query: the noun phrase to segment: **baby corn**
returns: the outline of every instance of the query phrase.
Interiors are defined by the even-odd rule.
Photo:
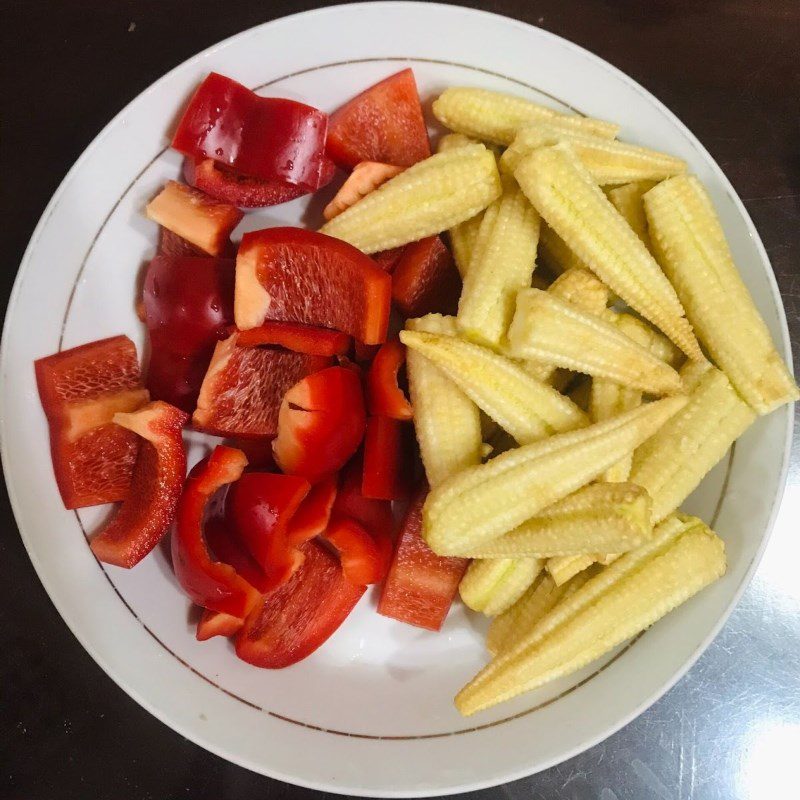
[[[556,121],[559,125],[610,139],[618,135],[619,125],[591,118],[563,114],[531,101],[508,94],[482,89],[463,87],[452,87],[445,90],[433,104],[433,112],[437,119],[450,129],[469,136],[503,145],[510,145],[520,129],[539,121]]]
[[[564,555],[588,555],[625,552],[641,545],[652,535],[651,513],[652,505],[649,495],[640,487],[630,483],[597,483],[585,487],[547,508],[509,533],[460,554],[472,558],[531,557],[544,559]]]
[[[434,155],[410,167],[366,196],[322,227],[321,232],[348,242],[367,254],[395,247],[439,233],[471,218],[482,211],[500,195],[502,188],[494,154],[479,143]]]
[[[652,247],[649,234],[646,215],[643,200],[643,195],[656,185],[656,181],[644,180],[630,183],[610,189],[607,193],[609,200],[641,240],[648,250],[652,252]]]
[[[629,480],[647,489],[653,500],[653,521],[658,522],[678,507],[697,486],[710,469],[723,457],[733,443],[753,422],[756,415],[748,405],[742,401],[724,374],[710,365],[700,374],[690,361],[682,372],[687,371],[692,386],[686,406],[635,451]]]
[[[626,555],[588,581],[567,600],[557,605],[515,643],[507,646],[481,673],[456,696],[455,703],[461,714],[469,715],[576,671],[643,630],[724,574],[726,566],[723,542],[696,517],[668,521],[655,539],[643,547]]]
[[[471,400],[433,364],[417,352],[409,350],[407,354],[407,367],[410,395],[414,411],[414,426],[429,486],[435,487],[448,477],[481,462],[481,427],[479,410]],[[456,334],[455,318],[432,314],[425,317],[407,320],[406,325],[410,330],[446,334]]]
[[[562,586],[569,581],[578,575],[582,575],[590,567],[598,561],[597,554],[580,553],[576,555],[566,556],[556,556],[547,559],[547,571],[557,586]]]
[[[457,322],[460,330],[470,339],[496,347],[505,335],[514,312],[517,290],[530,286],[535,263],[540,221],[539,216],[513,179],[505,178],[503,195],[484,214],[465,279],[458,309]]]
[[[644,347],[620,331],[616,325],[559,299],[551,293],[533,289],[519,291],[517,302],[517,309],[508,333],[509,353],[515,357],[541,361],[597,377],[605,378],[656,395],[682,392],[681,380],[675,370],[653,355]]]
[[[496,655],[523,636],[558,603],[565,600],[586,582],[590,576],[590,572],[584,572],[567,583],[557,586],[549,574],[540,573],[536,581],[515,604],[493,619],[487,632],[486,647],[492,655]]]
[[[611,290],[666,334],[689,356],[695,360],[704,359],[675,291],[646,248],[609,201],[568,145],[560,144],[552,147],[540,148],[521,160],[514,173],[522,189],[543,218],[568,245]]]
[[[459,586],[460,595],[465,604],[472,609],[488,616],[496,616],[512,606],[528,589],[542,570],[543,561],[533,558],[498,558],[473,560],[470,564]]]
[[[463,278],[466,274],[483,214],[481,212],[473,217],[450,228],[448,232],[453,258],[459,272]],[[461,134],[454,133],[443,136],[437,148],[437,152],[447,152],[476,142]]]
[[[681,176],[659,184],[644,196],[652,243],[660,262],[686,307],[687,314],[699,337],[718,366],[724,371],[739,394],[760,414],[766,414],[781,405],[798,399],[800,393],[786,366],[775,348],[768,330],[758,312],[733,260],[720,223],[704,187],[695,176]]]
[[[608,421],[575,431],[556,435],[500,455],[485,464],[469,468],[445,481],[429,493],[423,512],[423,534],[432,550],[438,554],[447,555],[475,548],[515,528],[547,507],[595,479],[610,466],[651,436],[673,415],[685,405],[685,397],[677,396],[653,402]]]
[[[409,349],[422,355],[438,368],[480,408],[521,444],[527,444],[554,433],[572,430],[589,424],[586,415],[568,399],[551,387],[530,376],[514,362],[485,348],[452,336],[430,334],[417,331],[402,331],[399,338]]]
[[[597,184],[602,185],[618,185],[638,181],[651,180],[656,181],[685,172],[686,164],[683,160],[667,154],[622,142],[585,134],[546,122],[532,124],[521,130],[501,158],[500,165],[502,170],[512,174],[521,160],[538,148],[568,142]]]

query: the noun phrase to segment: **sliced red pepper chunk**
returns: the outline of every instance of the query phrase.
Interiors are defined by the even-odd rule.
[[[379,582],[384,578],[388,567],[388,562],[372,535],[360,524],[350,517],[334,515],[322,537],[337,550],[344,573],[345,579],[357,585],[366,585]]]
[[[382,269],[386,272],[393,273],[405,250],[406,245],[402,245],[397,247],[375,253],[371,255],[372,260]]]
[[[241,451],[220,444],[206,459],[197,464],[190,472],[178,505],[175,531],[172,537],[172,559],[176,577],[184,590],[193,602],[208,609],[243,618],[257,603],[262,594],[230,564],[214,560],[204,537],[203,522],[209,501],[218,489],[239,479],[246,465],[246,458]]]
[[[468,563],[467,559],[436,556],[422,538],[422,510],[427,493],[427,486],[423,485],[417,492],[408,509],[399,534],[392,563],[384,585],[378,607],[378,613],[409,624],[435,631],[439,630],[446,617]]]
[[[194,159],[209,158],[233,168],[239,173],[261,179],[279,181],[313,191],[319,187],[327,130],[327,115],[312,107],[288,99],[260,97],[234,80],[212,72],[197,89],[182,117],[172,142],[172,148]]]
[[[151,219],[209,255],[220,256],[229,244],[231,232],[242,219],[243,213],[235,207],[211,197],[196,189],[173,181],[168,181],[164,188],[146,207],[147,216]]]
[[[315,651],[340,627],[366,590],[366,585],[357,585],[347,581],[338,558],[324,546],[313,540],[302,545],[303,564],[289,581],[273,592],[264,596],[263,600],[248,616],[236,639],[236,653],[242,660],[259,667],[275,669],[286,667],[298,662]]]
[[[361,384],[358,375],[352,370],[342,367],[329,367],[304,378],[292,387],[283,398],[278,419],[278,435],[273,444],[275,460],[285,473],[304,476],[313,482],[337,471],[352,457],[362,440],[365,424],[365,414]]]
[[[407,167],[429,156],[430,146],[413,71],[409,68],[388,77],[364,91],[332,114],[330,121],[327,146],[329,154],[339,165],[352,168],[361,161],[374,161]]]
[[[292,546],[297,547],[304,542],[323,533],[327,527],[330,520],[332,509],[336,498],[338,485],[338,475],[331,475],[314,484],[298,509],[290,520],[288,535],[289,542]]]
[[[403,423],[395,419],[379,416],[372,416],[367,421],[364,443],[362,493],[367,498],[385,500],[399,500],[404,494],[401,478],[401,471],[403,460]]]
[[[197,625],[196,634],[197,641],[205,641],[215,636],[231,637],[239,631],[244,624],[244,619],[242,618],[220,612],[204,609]]]
[[[374,357],[367,376],[367,386],[368,406],[371,414],[401,420],[410,420],[413,415],[412,407],[398,383],[399,371],[405,361],[406,355],[405,346],[398,340],[394,339],[385,343]]]
[[[394,303],[401,314],[407,318],[423,316],[430,313],[456,314],[462,286],[460,276],[448,249],[439,236],[432,236],[407,245],[392,274],[392,292]]]
[[[323,234],[298,228],[282,227],[246,233],[243,237],[237,255],[235,295],[235,322],[240,331],[255,328],[269,320],[299,323],[341,331],[369,344],[382,343],[386,337],[391,301],[391,277],[377,266],[374,261],[349,244]]]
[[[131,491],[113,517],[92,540],[90,546],[96,557],[101,561],[126,568],[132,568],[155,547],[166,533],[174,518],[186,470],[186,455],[182,438],[182,429],[188,418],[184,412],[164,402],[155,401],[134,412],[115,414],[114,423],[138,434],[142,439],[132,477]]]
[[[278,423],[281,404],[288,390],[305,376],[329,366],[332,359],[292,352],[278,348],[243,348],[237,346],[238,334],[234,333],[227,339],[217,343],[201,387],[193,417],[193,423],[196,428],[217,435],[238,438],[255,438],[273,436],[278,432]]]
[[[262,593],[266,592],[271,588],[269,579],[253,557],[233,532],[233,524],[228,522],[223,516],[212,515],[206,519],[203,532],[206,544],[215,561],[219,561],[231,566],[245,581]]]
[[[233,296],[234,262],[230,260],[202,257],[157,256],[148,264],[143,291],[144,311],[151,344],[151,353],[146,384],[154,399],[163,399],[189,413],[195,408],[199,392],[217,342],[226,336],[227,329],[233,319]]]
[[[71,509],[123,500],[128,496],[132,473],[139,447],[139,438],[135,433],[111,422],[116,412],[135,411],[147,402],[148,394],[141,384],[139,364],[135,346],[127,336],[116,336],[60,352],[36,361],[34,366],[39,394],[49,427],[52,462],[56,481],[65,507]]]
[[[334,513],[350,517],[354,519],[365,527],[377,538],[381,537],[391,542],[394,520],[390,502],[366,498],[362,493],[363,479],[363,460],[360,455],[350,461],[340,474],[339,488],[333,507]]]
[[[267,581],[262,591],[268,591],[285,582],[300,565],[302,558],[299,552],[290,544],[288,536],[290,521],[311,488],[305,479],[282,474],[252,472],[242,476],[230,489],[226,504],[227,516],[236,535],[265,574]]]
[[[184,178],[188,184],[201,190],[210,196],[240,208],[246,209],[272,206],[291,201],[310,192],[302,187],[274,180],[267,180],[245,175],[218,164],[213,159],[202,159],[197,161],[188,157],[184,163]],[[335,173],[335,164],[327,157],[320,162],[320,170],[317,189],[321,188],[331,181]]]
[[[290,322],[266,321],[259,327],[239,332],[236,344],[241,347],[251,347],[267,345],[278,345],[295,352],[328,357],[345,354],[351,346],[351,337],[344,333],[324,328]]]

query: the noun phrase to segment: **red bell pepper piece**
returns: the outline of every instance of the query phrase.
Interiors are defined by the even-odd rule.
[[[174,517],[186,470],[186,456],[182,438],[182,429],[188,418],[184,412],[164,402],[155,401],[134,412],[115,414],[114,422],[138,434],[142,439],[133,472],[130,492],[113,517],[91,541],[91,549],[100,561],[126,568],[132,568],[155,547],[166,533]]]
[[[240,208],[253,208],[273,206],[290,201],[309,193],[306,189],[280,181],[260,179],[242,174],[218,164],[213,159],[201,159],[196,161],[192,158],[186,158],[184,164],[184,178],[188,184],[197,188],[210,196]],[[321,163],[318,189],[328,184],[335,174],[335,164],[326,156]]]
[[[322,537],[336,549],[339,555],[345,579],[356,585],[366,585],[379,582],[385,577],[389,564],[384,551],[377,543],[374,537],[360,524],[350,517],[334,515]]]
[[[234,261],[204,257],[180,257],[158,256],[150,262],[146,272],[143,293],[145,319],[150,336],[151,350],[147,384],[153,398],[164,400],[188,412],[193,410],[216,343],[226,336],[227,328],[233,321],[233,291]]]
[[[131,431],[111,422],[115,413],[135,410],[147,402],[148,394],[141,384],[138,360],[134,343],[126,336],[117,336],[60,352],[36,361],[34,366],[39,394],[49,427],[52,462],[56,480],[65,507],[70,509],[123,500],[128,496],[132,473],[139,446],[139,438]]]
[[[215,561],[223,562],[231,567],[248,583],[261,593],[268,591],[271,587],[270,582],[265,573],[250,553],[232,531],[232,525],[224,517],[213,514],[206,519],[203,531],[204,538],[211,555]]]
[[[247,459],[248,468],[263,471],[277,471],[277,466],[275,463],[272,451],[272,441],[274,437],[266,437],[250,439],[231,439],[225,442],[226,445],[242,450],[245,454]]]
[[[254,472],[245,474],[230,488],[226,504],[227,516],[238,538],[253,557],[268,579],[263,591],[268,591],[285,582],[301,564],[302,556],[289,542],[288,533],[291,519],[312,487],[305,479],[287,475]]]
[[[407,318],[423,316],[430,313],[456,314],[461,290],[461,278],[455,266],[450,252],[439,236],[432,236],[407,245],[392,274],[392,295],[397,308],[403,316]]]
[[[278,435],[272,446],[276,461],[283,471],[289,474],[300,475],[314,481],[339,470],[355,452],[362,440],[365,424],[365,413],[360,379],[352,370],[341,367],[330,367],[303,378],[284,395],[278,418]]]
[[[189,475],[178,505],[176,527],[172,539],[172,558],[176,576],[184,590],[193,602],[211,610],[242,618],[254,607],[261,595],[232,565],[213,559],[204,537],[203,522],[209,501],[218,489],[239,479],[246,465],[246,458],[241,451],[220,444],[209,456],[194,467]]]
[[[402,422],[386,417],[374,416],[368,418],[367,422],[364,443],[362,493],[366,498],[392,501],[400,499],[404,494],[401,482],[401,467],[403,460]]]
[[[233,168],[241,174],[266,180],[279,181],[314,192],[320,185],[327,129],[327,115],[309,106],[287,99],[260,97],[234,80],[212,72],[197,89],[182,117],[172,142],[172,148],[194,159],[209,158]]]
[[[352,518],[364,526],[373,536],[383,538],[391,542],[391,537],[394,526],[394,520],[390,502],[367,498],[362,494],[363,478],[363,460],[360,455],[350,461],[340,474],[339,488],[333,507],[334,513]]]
[[[405,250],[406,245],[402,245],[397,247],[375,253],[370,256],[382,270],[392,274]]]
[[[346,580],[339,559],[324,546],[311,540],[302,546],[303,564],[289,581],[273,592],[264,596],[263,600],[248,616],[236,639],[236,653],[242,660],[259,667],[275,669],[290,666],[311,654],[329,638],[345,620],[366,590],[366,586],[353,584]]]
[[[413,72],[410,68],[395,74],[370,87],[335,112],[330,119],[327,147],[329,155],[341,166],[353,168],[361,161],[373,161],[407,167],[429,156],[430,146]]]
[[[304,542],[323,533],[327,527],[330,520],[333,505],[336,498],[338,485],[338,475],[333,475],[325,478],[313,485],[305,499],[290,520],[288,535],[289,542],[292,546],[297,547]]]
[[[408,509],[401,528],[389,573],[383,587],[378,607],[378,613],[406,623],[435,631],[439,630],[446,616],[468,563],[467,559],[436,556],[421,537],[422,523],[422,510],[427,493],[427,486],[423,485],[417,492]]]
[[[413,408],[398,384],[398,373],[406,358],[405,346],[398,340],[393,339],[385,343],[374,357],[367,376],[367,385],[368,407],[371,414],[399,420],[410,420],[413,415]]]
[[[338,331],[307,325],[289,322],[266,321],[259,327],[239,332],[236,344],[241,347],[250,347],[266,345],[279,345],[295,352],[321,356],[332,356],[344,354],[350,349],[351,337]]]
[[[161,256],[182,257],[211,257],[201,249],[172,231],[168,228],[160,226],[157,254]]]
[[[231,232],[242,219],[243,213],[234,206],[220,201],[192,187],[169,180],[164,188],[146,207],[147,217],[163,226],[209,255],[220,256],[229,245]]]
[[[243,237],[237,256],[235,296],[235,320],[240,331],[258,327],[266,320],[284,321],[312,325],[342,331],[370,345],[385,341],[391,302],[391,277],[377,266],[374,261],[349,244],[323,234],[298,228],[281,227],[247,233]]]
[[[203,609],[201,617],[197,624],[196,637],[197,641],[204,641],[216,636],[230,637],[237,633],[244,624],[244,619],[239,617],[207,609]]]
[[[192,421],[196,428],[217,435],[238,438],[255,438],[273,436],[277,433],[280,407],[286,392],[302,378],[330,365],[332,359],[292,352],[277,348],[244,348],[236,346],[238,334],[234,333],[227,339],[217,343],[200,390]]]

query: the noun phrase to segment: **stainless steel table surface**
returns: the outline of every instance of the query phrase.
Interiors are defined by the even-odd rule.
[[[796,429],[789,484],[773,536],[755,578],[720,635],[685,678],[637,720],[595,748],[539,775],[471,796],[477,798],[511,797],[527,800],[778,800],[800,796],[797,774],[800,758],[800,435]],[[800,5],[798,0],[496,0],[466,3],[535,23],[589,48],[640,81],[687,123],[723,167],[747,206],[770,254],[789,318],[798,373],[800,346]],[[24,800],[186,798],[311,798],[320,794],[265,779],[202,751],[148,715],[107,678],[69,633],[39,584],[19,539],[5,496],[0,497],[0,654],[0,797]],[[287,0],[258,3],[251,0],[6,0],[2,3],[4,80],[0,85],[3,132],[0,138],[2,210],[3,301],[7,300],[14,270],[38,216],[66,170],[100,128],[132,97],[184,58],[222,38],[269,19],[324,3]]]

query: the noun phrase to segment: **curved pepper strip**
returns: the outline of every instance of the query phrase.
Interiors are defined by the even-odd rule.
[[[395,419],[382,416],[374,416],[367,419],[364,443],[363,458],[362,494],[366,498],[391,501],[400,499],[404,493],[401,478],[401,464],[403,460],[403,423]]]
[[[334,547],[338,553],[345,579],[355,585],[367,585],[379,582],[383,579],[388,571],[389,565],[385,549],[361,524],[349,517],[335,515],[321,537]]]
[[[176,577],[186,593],[197,605],[237,617],[244,617],[258,601],[261,594],[230,565],[213,560],[203,535],[203,519],[209,500],[218,489],[238,479],[247,463],[246,456],[239,450],[221,445],[206,459],[197,464],[190,473],[178,505],[176,530],[172,538],[172,556]]]
[[[399,420],[410,420],[413,414],[412,406],[398,384],[398,373],[406,358],[405,348],[399,340],[391,340],[382,345],[372,361],[367,377],[367,391],[369,412],[375,416],[381,416]]]
[[[96,557],[101,561],[125,568],[132,568],[153,549],[166,533],[174,517],[186,469],[186,457],[181,431],[188,418],[187,414],[164,402],[155,401],[134,412],[114,414],[113,421],[143,438],[133,471],[131,486],[128,496],[114,516],[93,539],[90,546]]]

